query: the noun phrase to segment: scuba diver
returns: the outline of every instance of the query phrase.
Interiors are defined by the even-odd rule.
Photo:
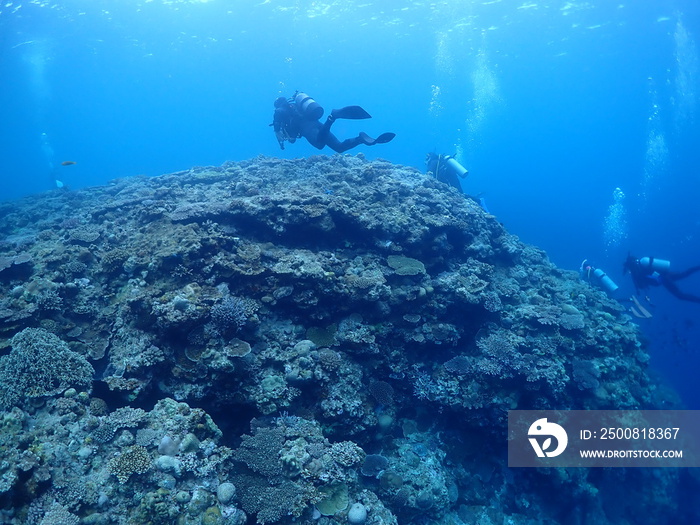
[[[590,284],[594,284],[601,288],[611,297],[618,300],[615,296],[619,287],[604,271],[589,264],[587,259],[584,259],[580,266],[579,271],[582,280],[586,280]],[[642,319],[648,319],[654,316],[633,296],[629,299],[632,303],[629,308],[629,312],[636,317]]]
[[[591,282],[595,283],[607,292],[612,295],[619,287],[604,271],[589,264],[587,259],[584,259],[580,266],[579,271],[582,279]]]
[[[362,144],[370,146],[389,142],[395,137],[395,133],[383,133],[378,138],[373,138],[361,131],[357,137],[341,141],[330,132],[332,124],[337,118],[358,120],[372,118],[361,106],[348,106],[338,109],[333,109],[325,122],[321,123],[319,119],[323,116],[324,110],[315,100],[305,93],[297,91],[291,98],[278,97],[274,103],[275,109],[272,126],[281,149],[284,149],[284,141],[294,143],[297,138],[305,137],[311,145],[318,149],[328,146],[336,152],[341,153]]]
[[[623,271],[630,274],[634,284],[637,294],[642,290],[654,286],[663,286],[673,295],[679,299],[692,302],[700,303],[700,297],[682,292],[676,285],[676,281],[686,278],[692,274],[700,271],[700,266],[693,267],[681,272],[670,272],[670,261],[650,257],[643,257],[638,259],[629,254],[623,265]]]
[[[438,180],[455,188],[464,193],[459,179],[465,179],[468,175],[468,170],[461,165],[453,156],[431,152],[426,155],[426,170],[431,173]]]

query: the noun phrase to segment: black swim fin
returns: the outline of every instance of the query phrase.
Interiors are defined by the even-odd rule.
[[[395,133],[389,133],[391,132],[384,133],[375,139],[363,132],[359,132],[359,138],[361,139],[361,143],[370,146],[377,144],[381,144],[389,142],[396,136]]]
[[[375,139],[375,143],[378,144],[388,143],[389,142],[395,138],[396,134],[391,132],[387,132],[380,135],[380,136]]]
[[[372,118],[370,117],[372,116],[359,106],[348,106],[338,109],[333,109],[331,112],[331,116],[335,119],[355,119],[355,120]]]

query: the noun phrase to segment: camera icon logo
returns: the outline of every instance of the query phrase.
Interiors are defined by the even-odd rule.
[[[564,428],[557,424],[552,422],[548,422],[546,418],[542,418],[535,421],[530,427],[528,431],[529,441],[538,457],[556,457],[563,453],[568,444],[568,436]],[[556,439],[556,448],[549,450],[553,447],[552,438]]]

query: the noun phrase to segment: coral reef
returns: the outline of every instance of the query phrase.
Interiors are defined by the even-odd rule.
[[[11,339],[12,350],[9,355],[0,357],[0,407],[9,408],[15,405],[24,406],[28,399],[59,394],[71,387],[85,388],[91,384],[94,370],[88,361],[81,355],[72,351],[59,337],[41,328],[25,328]]]
[[[688,510],[674,495],[681,481],[674,471],[508,469],[504,460],[506,415],[510,409],[628,409],[670,406],[647,372],[648,359],[635,324],[617,303],[549,262],[542,251],[522,243],[474,201],[411,168],[341,155],[294,160],[260,158],[160,176],[118,179],[107,186],[77,191],[55,191],[0,205],[0,522],[10,524],[288,524],[599,523],[662,524]],[[623,485],[639,506],[620,509],[616,496]]]

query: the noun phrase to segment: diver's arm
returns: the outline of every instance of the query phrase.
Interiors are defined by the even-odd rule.
[[[283,108],[279,108],[274,111],[273,123],[269,125],[272,126],[277,140],[281,149],[284,150],[284,142],[287,136],[286,132],[285,127],[288,122],[289,117],[288,113]]]

